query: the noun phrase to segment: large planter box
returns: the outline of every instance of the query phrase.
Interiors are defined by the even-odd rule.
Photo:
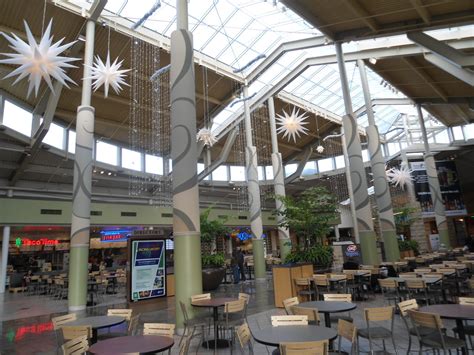
[[[213,268],[203,268],[202,273],[203,291],[211,291],[217,289],[220,284],[221,284],[226,272],[224,267],[217,267]]]
[[[400,256],[402,259],[408,257],[415,257],[414,251],[412,250],[409,250],[405,251],[400,251]]]
[[[274,265],[272,269],[273,273],[274,296],[275,306],[280,308],[284,307],[283,304],[283,300],[293,297],[297,296],[295,286],[293,280],[294,278],[305,277],[312,277],[313,273],[313,265],[310,263],[306,264],[294,264]]]

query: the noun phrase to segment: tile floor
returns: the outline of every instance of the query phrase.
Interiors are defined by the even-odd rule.
[[[56,354],[56,341],[50,320],[54,316],[66,313],[67,309],[67,301],[52,300],[46,296],[29,296],[21,294],[6,294],[0,297],[0,330],[1,334],[0,349],[0,354]],[[266,282],[257,283],[250,281],[236,285],[221,285],[214,295],[224,295],[237,296],[238,292],[245,292],[251,294],[251,299],[248,310],[248,322],[251,329],[256,329],[269,326],[271,314],[284,314],[283,309],[275,309],[273,305],[273,291],[270,279]],[[174,322],[175,313],[174,298],[160,300],[152,307],[146,306],[136,307],[135,311],[141,314],[140,320],[141,324],[145,322]],[[97,306],[88,308],[84,316],[106,314],[107,308],[114,307],[118,308],[125,307],[124,295],[106,296],[106,301]],[[373,307],[385,305],[381,295],[377,295],[367,301],[357,302],[357,309],[351,312],[357,326],[364,327],[363,314],[363,309],[367,307]],[[404,324],[397,314],[395,321],[395,329],[394,333],[398,354],[407,354],[408,340]],[[213,352],[199,347],[199,340],[195,339],[191,345],[190,353],[210,354]],[[258,344],[254,344],[254,354],[270,354],[275,349]],[[361,353],[369,351],[367,341],[361,341],[360,346]],[[448,330],[454,327],[454,322],[445,321],[444,325]],[[391,353],[395,353],[391,344],[387,344],[387,350]],[[230,354],[229,349],[220,350],[218,354]],[[177,342],[172,351],[173,355],[178,353]],[[348,344],[343,342],[343,350],[349,350]],[[236,353],[240,353],[239,345],[235,345],[234,349]],[[382,350],[381,343],[375,349]],[[419,346],[415,345],[413,349],[417,350]],[[179,341],[179,335],[175,338]],[[470,354],[474,354],[471,349]]]

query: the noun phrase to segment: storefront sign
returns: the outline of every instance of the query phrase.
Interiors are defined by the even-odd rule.
[[[132,234],[130,230],[111,230],[109,231],[102,231],[100,232],[101,236],[100,238],[101,242],[122,242],[127,241],[128,237]]]
[[[57,240],[44,238],[33,240],[26,238],[19,238],[19,237],[15,239],[15,243],[17,247],[28,246],[53,246],[59,244],[59,241]]]
[[[164,240],[131,240],[131,284],[130,295],[132,301],[136,301],[158,297],[162,297],[166,295],[166,265],[165,260],[166,256]]]
[[[447,161],[437,161],[436,164],[437,173],[443,201],[445,206],[446,216],[458,216],[466,215],[467,213],[462,197],[457,171],[454,161],[449,160]],[[435,216],[433,202],[432,204],[431,193],[429,187],[427,174],[424,162],[412,162],[411,164],[412,173],[417,200],[419,201],[423,217],[427,218]]]

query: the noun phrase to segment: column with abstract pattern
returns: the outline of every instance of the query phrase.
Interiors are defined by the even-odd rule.
[[[196,113],[195,102],[195,85],[192,34],[187,29],[179,28],[171,34],[171,68],[170,75],[171,97],[171,144],[173,192],[173,231],[175,247],[174,256],[176,319],[178,325],[182,325],[183,317],[179,303],[181,301],[188,305],[190,312],[189,302],[191,296],[202,292],[201,244],[200,237],[199,196],[197,173]]]
[[[250,220],[252,235],[252,240],[254,263],[254,271],[256,280],[265,279],[266,275],[266,267],[264,255],[263,230],[261,210],[260,195],[257,166],[257,151],[255,146],[253,146],[251,121],[250,112],[248,101],[248,89],[245,85],[244,90],[244,99],[246,146],[246,173],[248,188],[248,193],[250,216]]]

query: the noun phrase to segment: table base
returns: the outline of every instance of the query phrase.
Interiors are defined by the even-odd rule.
[[[216,339],[218,340],[214,340],[204,341],[202,344],[203,347],[211,350],[215,348],[215,344],[217,341],[217,345],[216,348],[219,349],[228,348],[232,343],[233,342],[223,339]]]

